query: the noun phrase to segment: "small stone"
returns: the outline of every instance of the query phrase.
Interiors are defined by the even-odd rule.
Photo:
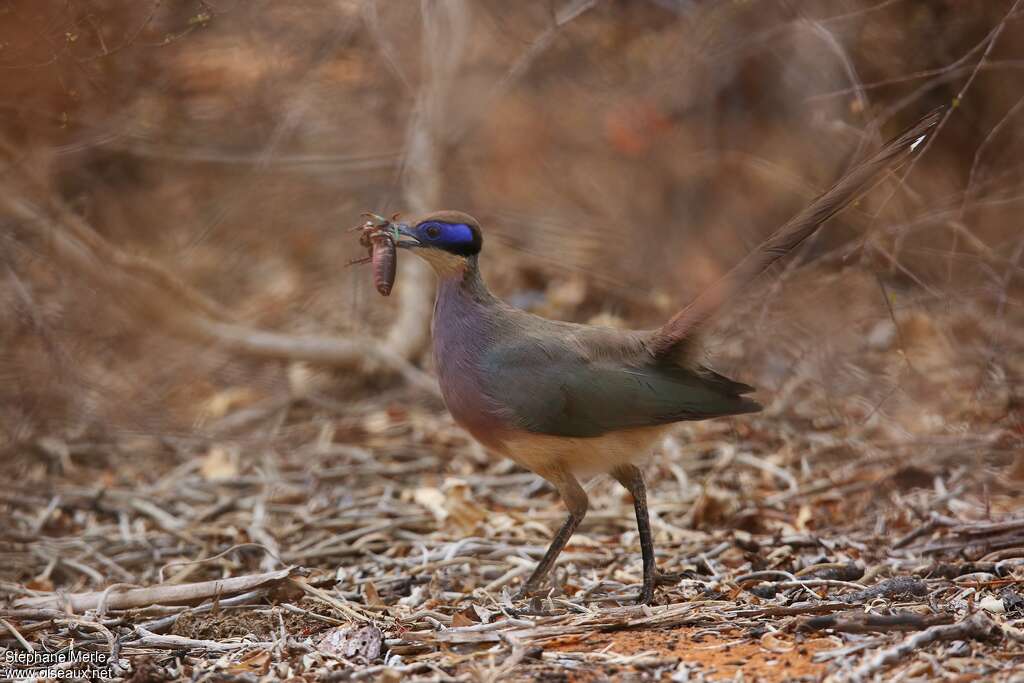
[[[375,661],[380,657],[383,643],[383,633],[378,627],[371,625],[367,625],[359,627],[339,627],[329,630],[317,644],[317,649],[323,652],[349,659],[359,658],[368,663]]]

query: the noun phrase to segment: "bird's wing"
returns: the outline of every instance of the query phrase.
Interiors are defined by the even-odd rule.
[[[780,258],[791,252],[818,229],[824,222],[847,206],[869,188],[881,174],[906,160],[939,122],[943,109],[938,109],[929,114],[902,134],[886,143],[879,151],[850,170],[830,189],[814,200],[809,206],[774,233],[717,282],[705,290],[650,337],[649,348],[655,357],[661,359],[677,358],[684,354],[687,342],[719,309],[721,305],[747,286]]]
[[[704,368],[688,369],[673,365],[649,365],[603,355],[553,336],[533,336],[493,348],[484,358],[485,370],[495,381],[490,384],[490,400],[501,408],[507,420],[520,429],[534,433],[568,437],[594,437],[611,431],[660,425],[686,420],[696,420],[758,411],[761,405],[741,395],[752,390],[749,386],[735,382]]]

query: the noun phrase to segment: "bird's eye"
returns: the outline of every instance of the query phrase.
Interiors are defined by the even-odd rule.
[[[429,239],[436,239],[440,237],[442,232],[441,227],[435,224],[427,226],[424,231],[426,235]]]

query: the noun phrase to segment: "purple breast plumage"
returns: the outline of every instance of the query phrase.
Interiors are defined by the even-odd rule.
[[[499,325],[492,310],[481,301],[478,293],[464,287],[460,277],[441,278],[433,318],[434,358],[443,398],[455,421],[487,447],[499,449],[509,430],[508,421],[502,417],[502,408],[490,398],[491,393],[485,384],[480,359],[499,333]]]

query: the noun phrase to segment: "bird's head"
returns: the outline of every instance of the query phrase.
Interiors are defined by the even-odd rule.
[[[424,216],[413,224],[399,223],[396,226],[400,239],[396,242],[399,248],[409,249],[432,265],[438,275],[462,273],[480,252],[482,247],[482,235],[478,222],[467,214],[455,211],[441,211]]]

